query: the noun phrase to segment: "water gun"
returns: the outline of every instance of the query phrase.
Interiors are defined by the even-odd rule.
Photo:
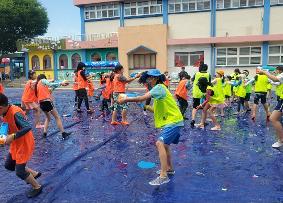
[[[135,73],[131,73],[130,76],[132,78],[136,77],[136,76],[141,73],[138,72],[133,72]]]
[[[8,123],[2,123],[0,129],[0,145],[4,145],[8,134]]]
[[[113,69],[118,66],[120,66],[120,63],[117,61],[97,61],[93,62],[86,62],[85,65],[86,67],[91,68],[97,68],[95,69],[104,68],[113,68]]]
[[[139,94],[135,92],[132,92],[124,94],[119,94],[118,100],[124,99],[128,97],[135,97],[139,96]],[[140,102],[138,102],[137,105],[142,108],[144,108],[144,104]]]

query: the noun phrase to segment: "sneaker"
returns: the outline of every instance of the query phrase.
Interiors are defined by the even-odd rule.
[[[39,195],[42,191],[43,186],[39,187],[41,188],[35,189],[34,188],[27,192],[26,194],[28,198],[33,198]]]
[[[90,109],[91,110],[87,110],[87,113],[90,114],[94,113],[94,111]]]
[[[157,178],[149,182],[150,185],[155,186],[156,186],[168,183],[170,180],[168,177],[165,177],[163,178],[159,176]]]
[[[211,128],[211,131],[220,131],[221,129],[222,128],[218,126],[214,126],[216,127]]]
[[[194,128],[195,122],[195,120],[192,120],[190,124],[191,124],[191,128]]]
[[[283,146],[283,143],[280,141],[278,141],[272,145],[272,148],[279,148]]]
[[[204,125],[202,124],[196,124],[196,127],[200,129],[204,129]]]
[[[143,111],[143,115],[147,116],[147,112],[145,111]]]
[[[37,124],[35,128],[37,129],[44,128],[44,125]]]
[[[116,121],[114,121],[110,123],[112,124],[110,125],[119,125],[120,123]]]
[[[174,175],[175,173],[175,171],[173,170],[168,170],[167,173],[167,175]],[[158,170],[157,172],[156,170],[156,174],[160,175],[161,171],[162,170]]]
[[[43,133],[43,137],[46,138],[47,137],[47,133]]]
[[[130,124],[126,121],[120,123],[124,126],[126,126]]]
[[[78,114],[79,113],[82,113],[82,110],[81,109],[77,109]]]
[[[70,135],[71,135],[71,132],[63,132],[62,134],[62,138],[65,139]]]

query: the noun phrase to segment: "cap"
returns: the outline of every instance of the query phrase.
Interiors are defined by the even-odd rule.
[[[157,77],[161,75],[162,75],[161,72],[157,69],[152,69],[153,70],[149,70],[147,73],[147,75]]]
[[[222,70],[218,70],[216,73],[220,74],[222,77],[224,75],[224,71]]]

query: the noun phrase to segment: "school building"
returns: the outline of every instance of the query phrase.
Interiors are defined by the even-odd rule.
[[[214,73],[215,69],[223,68],[226,73],[231,73],[234,68],[247,69],[253,69],[258,66],[283,64],[283,28],[282,24],[283,14],[283,0],[162,0],[135,0],[131,1],[113,0],[74,0],[74,5],[80,8],[82,44],[89,49],[96,39],[103,36],[118,50],[118,59],[125,68],[127,73],[154,68],[158,68],[163,71],[178,72],[181,66],[185,66],[189,72],[195,72],[200,60],[209,65],[210,71]]]

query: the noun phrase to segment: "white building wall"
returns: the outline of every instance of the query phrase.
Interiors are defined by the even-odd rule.
[[[118,32],[119,24],[120,26],[120,21],[118,20],[107,20],[105,21],[86,22],[85,25],[85,32],[87,36],[93,34],[98,34],[111,33]]]
[[[282,24],[283,16],[283,6],[279,6],[277,7],[271,7],[270,10],[270,34],[283,34],[283,22]]]
[[[209,37],[210,35],[210,12],[198,12],[200,13],[196,13],[174,14],[169,14],[168,18],[169,38],[173,39],[192,38],[196,38]]]
[[[204,63],[208,65],[209,70],[210,72],[211,66],[211,50],[210,46],[195,46],[181,45],[177,45],[175,46],[168,46],[168,58],[167,56],[168,64],[168,70],[170,74],[172,74],[179,73],[181,69],[179,68],[181,67],[175,67],[175,52],[191,52],[204,51]],[[188,66],[184,68],[186,69],[186,70],[192,77],[198,70],[198,68],[189,66]]]
[[[256,35],[260,35],[262,34],[263,26],[263,20],[262,22],[263,14],[263,9],[262,7],[260,8],[241,9],[229,10],[217,11],[216,14],[216,37],[235,36]]]
[[[143,25],[147,25],[162,24],[163,22],[163,21],[162,17],[149,17],[147,18],[137,18],[125,19],[124,21],[124,25],[127,26],[134,26]]]

